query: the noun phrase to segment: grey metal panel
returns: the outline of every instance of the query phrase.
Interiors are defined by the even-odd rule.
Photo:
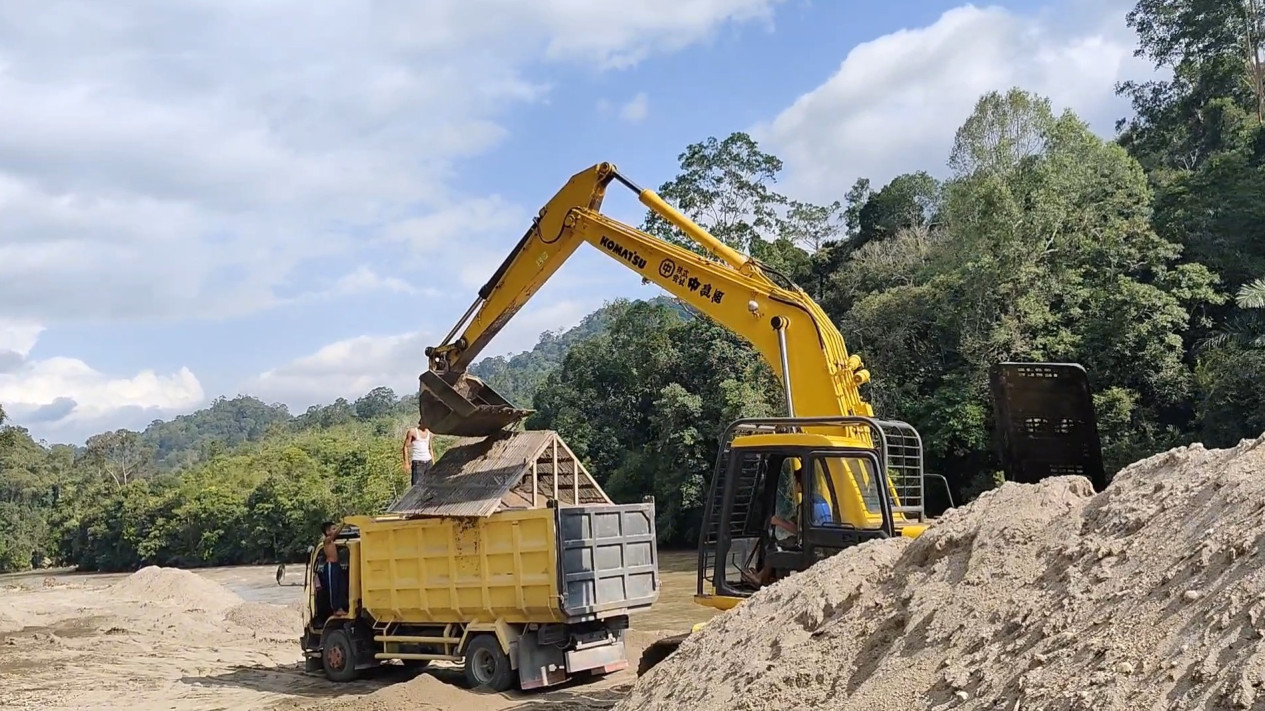
[[[657,554],[654,503],[618,505],[590,505],[555,508],[559,556],[559,589],[562,595],[561,608],[570,617],[592,616],[615,610],[630,610],[651,605],[658,597],[660,585]]]
[[[613,643],[581,649],[565,651],[566,672],[573,673],[596,668],[615,667],[626,667],[628,660],[625,642],[622,633]]]

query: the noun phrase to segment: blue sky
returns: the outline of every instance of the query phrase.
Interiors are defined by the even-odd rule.
[[[131,427],[196,409],[217,396],[249,393],[300,410],[384,385],[409,392],[425,362],[423,348],[442,337],[539,208],[571,174],[607,159],[640,184],[655,187],[675,174],[677,155],[690,143],[744,129],[787,163],[779,187],[797,199],[834,201],[861,175],[878,185],[909,169],[941,173],[958,126],[982,92],[1020,85],[1077,112],[1105,137],[1128,107],[1111,89],[1120,79],[1146,77],[1152,69],[1134,57],[1125,0],[1018,0],[987,4],[781,0],[648,0],[614,3],[567,0],[437,0],[323,3],[183,0],[67,1],[0,5],[0,277],[0,405],[38,438],[75,442],[106,428]],[[656,295],[608,257],[583,248],[508,326],[486,355],[530,349],[540,331],[565,329],[612,297]],[[610,215],[638,225],[642,214],[632,197],[617,194],[605,206]]]

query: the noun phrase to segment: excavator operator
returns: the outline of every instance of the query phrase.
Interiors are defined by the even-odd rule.
[[[793,477],[793,499],[796,503],[790,521],[776,514],[770,515],[769,526],[779,528],[789,533],[789,537],[779,540],[773,535],[765,549],[764,562],[759,571],[748,569],[742,571],[743,581],[758,588],[772,582],[773,570],[771,553],[799,549],[800,543],[798,523],[801,519],[801,510],[803,506],[803,472],[801,462],[797,459],[788,459]],[[810,512],[810,525],[819,525],[832,520],[833,516],[830,505],[820,493],[815,491]]]

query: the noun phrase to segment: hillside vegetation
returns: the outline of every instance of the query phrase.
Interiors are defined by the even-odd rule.
[[[1217,448],[1265,431],[1265,318],[1265,69],[1256,46],[1265,18],[1231,11],[1241,3],[1141,0],[1128,20],[1139,36],[1139,53],[1173,72],[1173,80],[1118,87],[1135,108],[1112,141],[1093,134],[1081,119],[1020,88],[983,95],[959,129],[941,181],[932,164],[877,187],[862,179],[829,206],[797,202],[777,192],[782,163],[742,132],[693,144],[680,153],[680,172],[659,193],[728,244],[763,260],[816,297],[874,375],[864,392],[882,416],[910,421],[923,435],[928,469],[947,476],[960,502],[996,483],[987,388],[987,369],[1002,360],[1073,361],[1090,372],[1109,469],[1192,440]],[[103,433],[80,448],[39,446],[17,425],[0,435],[0,569],[24,568],[39,556],[88,568],[123,569],[146,563],[204,565],[294,558],[313,539],[318,522],[346,512],[375,510],[399,493],[407,480],[396,451],[416,401],[380,388],[353,402],[341,401],[297,415],[248,397],[217,401],[205,410],[135,432]],[[779,386],[746,343],[670,300],[612,303],[566,334],[545,334],[528,354],[484,360],[473,369],[514,401],[537,409],[528,426],[557,429],[615,497],[656,496],[661,538],[671,544],[693,543],[719,431],[736,416],[780,413]],[[683,235],[650,216],[642,228],[683,244]]]

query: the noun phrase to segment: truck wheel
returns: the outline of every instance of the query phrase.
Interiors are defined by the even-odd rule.
[[[345,628],[341,628],[328,632],[322,640],[322,662],[325,675],[330,681],[339,682],[346,682],[354,680],[358,675],[353,644],[350,636]]]
[[[464,673],[470,688],[478,690],[488,690],[499,693],[509,690],[514,685],[514,674],[509,658],[503,651],[497,636],[489,634],[480,634],[472,639],[465,650]]]

